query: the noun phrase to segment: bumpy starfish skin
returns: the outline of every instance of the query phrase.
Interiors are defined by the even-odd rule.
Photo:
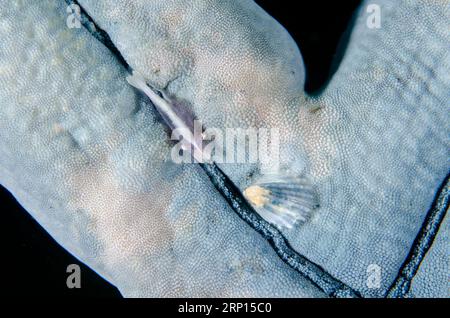
[[[308,97],[303,90],[305,74],[299,49],[284,29],[252,1],[110,0],[79,0],[80,5],[109,36],[130,67],[142,74],[153,87],[161,89],[194,112],[207,128],[279,128],[281,139],[280,166],[291,174],[306,173],[319,194],[320,206],[308,222],[283,232],[294,249],[364,296],[383,296],[395,278],[450,167],[450,3],[446,1],[369,1],[362,4],[340,67],[320,96]],[[232,211],[197,166],[172,164],[168,137],[147,99],[125,83],[126,71],[106,48],[83,29],[68,29],[65,23],[65,6],[14,1],[1,6],[0,97],[0,180],[61,244],[120,288],[123,295],[150,296],[316,296],[322,293],[275,256],[269,245]],[[411,288],[414,296],[448,296],[448,221],[445,221]],[[259,164],[221,164],[221,168],[243,191],[261,176]],[[369,28],[367,5],[380,5],[381,28]],[[367,269],[373,263],[381,268],[380,288],[370,288]]]
[[[169,156],[171,147],[162,125],[156,121],[151,105],[124,80],[127,72],[104,46],[83,29],[69,29],[66,25],[65,4],[41,1],[30,3],[17,1],[2,4],[0,12],[2,46],[0,58],[0,115],[0,181],[60,244],[111,282],[126,296],[247,296],[322,297],[323,293],[278,258],[267,242],[238,218],[210,183],[201,169],[193,165],[180,166],[172,163]]]

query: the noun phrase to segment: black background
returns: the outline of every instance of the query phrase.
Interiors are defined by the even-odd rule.
[[[15,200],[13,196],[6,190],[0,186],[0,205],[2,216],[1,245],[2,249],[1,268],[1,285],[11,296],[72,297],[120,297],[118,290],[76,259],[53,240]],[[260,0],[256,2],[285,27],[296,41],[301,50],[307,72],[306,91],[311,94],[317,93],[324,86],[332,71],[332,61],[340,58],[336,54],[340,40],[345,45],[346,37],[345,32],[350,25],[353,13],[360,3],[360,0],[332,1],[311,1],[308,5],[293,1]],[[69,264],[80,264],[82,289],[67,289],[66,284],[66,269]]]

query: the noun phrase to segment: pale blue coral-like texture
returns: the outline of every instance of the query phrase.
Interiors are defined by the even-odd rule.
[[[292,248],[365,297],[383,297],[394,281],[450,168],[450,3],[446,1],[409,1],[377,0],[362,3],[341,65],[320,96],[308,97],[303,90],[305,74],[299,49],[286,31],[252,1],[112,0],[79,0],[79,4],[108,35],[129,66],[140,72],[153,87],[163,89],[190,108],[207,127],[277,127],[281,133],[281,167],[289,172],[307,174],[319,193],[320,205],[310,221],[282,232]],[[269,244],[234,212],[197,165],[178,165],[171,162],[169,137],[146,98],[126,83],[127,70],[113,53],[84,29],[68,29],[65,1],[14,1],[0,4],[0,181],[60,244],[119,288],[125,296],[233,296],[322,297],[327,295],[280,259]],[[410,295],[449,297],[448,223],[446,219],[412,283]],[[242,191],[261,176],[259,165],[221,164],[221,168]],[[367,4],[380,5],[381,28],[367,27]],[[369,288],[367,269],[373,263],[381,268],[381,288]]]

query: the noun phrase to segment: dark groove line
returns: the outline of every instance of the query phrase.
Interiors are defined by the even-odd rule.
[[[449,183],[450,172],[444,180],[439,189],[436,195],[432,205],[426,216],[419,232],[415,239],[408,255],[401,267],[397,276],[387,293],[385,297],[392,298],[401,298],[406,297],[410,289],[412,281],[428,251],[431,247],[449,207],[450,195],[450,181]]]
[[[216,188],[224,197],[236,213],[247,223],[268,241],[282,260],[308,279],[330,297],[362,297],[359,293],[330,275],[322,268],[296,252],[278,230],[259,216],[243,197],[240,191],[215,164],[200,164]],[[407,257],[404,262],[394,282],[389,289],[385,297],[393,298],[406,296],[409,291],[412,280],[416,274],[421,263],[432,244],[448,209],[449,201],[449,174],[445,179],[438,192],[431,208],[428,213]],[[126,68],[131,69],[120,52],[113,43],[108,34],[95,23],[76,0],[64,0],[68,5],[73,4],[80,6],[81,23],[93,36],[107,47],[117,58],[120,63]]]
[[[248,203],[243,196],[241,192],[227,176],[214,164],[200,164],[213,184],[234,210],[244,221],[265,238],[283,261],[310,281],[327,295],[330,297],[349,298],[358,298],[362,296],[359,293],[335,278],[328,273],[321,267],[296,252],[289,244],[280,231],[262,218]],[[74,4],[80,6],[81,19],[81,23],[94,37],[105,45],[118,59],[120,63],[129,70],[129,66],[106,32],[100,29],[76,0],[65,0],[67,4]]]
[[[77,5],[80,9],[81,20],[80,21],[87,31],[91,33],[94,37],[109,49],[117,58],[120,63],[128,69],[129,69],[129,66],[120,52],[117,48],[113,43],[108,34],[103,30],[94,22],[83,8],[78,2],[77,0],[63,0],[69,5]]]
[[[245,199],[241,192],[233,182],[214,164],[200,164],[216,188],[227,201],[236,213],[247,223],[267,240],[282,260],[310,281],[330,297],[347,298],[358,298],[362,296],[359,293],[330,275],[321,267],[296,252],[289,244],[280,231],[262,218],[251,206]]]

